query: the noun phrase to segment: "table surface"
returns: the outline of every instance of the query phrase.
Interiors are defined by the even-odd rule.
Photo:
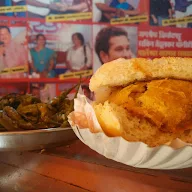
[[[192,191],[192,168],[177,170],[158,170],[140,169],[131,167],[109,160],[95,152],[78,140],[77,140],[64,146],[48,149],[42,151],[24,152],[2,152],[0,156],[0,192],[10,192],[14,191],[19,192],[69,192],[85,192],[89,191],[106,192],[128,192],[126,191],[141,192],[188,192]]]

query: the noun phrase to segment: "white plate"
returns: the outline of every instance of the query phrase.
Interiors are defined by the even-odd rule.
[[[80,114],[78,121],[72,117],[73,112],[69,116],[69,122],[78,138],[85,144],[100,154],[108,158],[127,165],[136,167],[140,168],[161,169],[178,169],[183,168],[192,167],[192,146],[185,143],[178,139],[168,145],[151,148],[145,144],[141,142],[129,142],[125,140],[121,137],[110,137],[106,136],[103,132],[96,133],[92,133],[89,128],[83,127],[82,129],[82,122],[88,122],[87,124],[93,127],[90,129],[96,128],[97,130],[101,129],[96,117],[95,113],[92,107],[86,97],[80,91],[77,98],[74,104],[74,112]],[[80,124],[81,128],[78,128]],[[177,147],[178,149],[172,148]],[[81,123],[77,123],[81,121]]]
[[[87,129],[79,129],[76,125],[73,129],[78,138],[85,144],[100,154],[108,158],[127,165],[140,168],[161,169],[178,169],[183,168],[192,167],[192,146],[186,146],[182,148],[178,149],[174,149],[169,146],[165,146],[150,148],[145,144],[141,142],[129,142],[120,137],[111,138],[107,137],[104,133],[92,133]]]

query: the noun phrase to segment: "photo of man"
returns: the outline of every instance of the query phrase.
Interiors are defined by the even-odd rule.
[[[135,27],[128,27],[102,26],[94,25],[94,44],[95,48],[94,61],[94,71],[101,65],[103,64],[119,58],[123,58],[127,59],[136,57],[137,49],[137,28]]]
[[[181,19],[186,18],[190,16],[192,16],[192,1],[190,0],[171,0],[172,6],[173,4],[174,12],[174,18],[178,20]],[[190,27],[191,23],[190,23],[186,21],[187,22],[176,22],[176,27],[183,28],[185,28]]]
[[[155,26],[160,26],[169,27],[169,26],[173,27],[184,28],[191,27],[191,23],[190,22],[192,14],[192,1],[190,0],[164,0],[160,1],[156,0],[150,0],[150,25]],[[166,24],[165,22],[166,20]]]
[[[28,64],[28,54],[27,50],[25,46],[25,36],[22,35],[26,33],[26,28],[24,27],[14,27],[10,28],[7,26],[0,26],[0,64],[1,72],[0,77],[3,78],[21,78],[25,77],[25,72],[18,72],[8,71],[16,67],[26,67]],[[2,73],[2,70],[6,70],[4,69],[9,70],[5,73]],[[21,37],[18,35],[22,33]],[[23,38],[21,39],[18,38]]]
[[[173,16],[173,12],[172,7],[170,1],[171,0],[150,0],[150,25],[155,26],[162,26],[162,21],[166,19],[171,19]]]

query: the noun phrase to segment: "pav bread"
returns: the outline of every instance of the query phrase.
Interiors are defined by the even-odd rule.
[[[165,144],[177,138],[179,138],[185,142],[192,143],[192,58],[163,57],[151,60],[152,59],[137,58],[126,60],[128,59],[119,59],[102,65],[91,78],[89,86],[90,90],[95,93],[95,101],[93,105],[98,121],[105,133],[110,137],[121,136],[129,141],[137,142],[143,142],[152,147]]]

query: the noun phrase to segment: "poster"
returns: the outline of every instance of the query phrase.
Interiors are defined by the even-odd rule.
[[[14,82],[15,77],[29,86],[22,89],[18,85],[14,85],[17,89],[10,89],[15,92],[29,92],[45,101],[49,100],[70,86],[78,82],[80,76],[88,80],[92,75],[102,64],[118,58],[133,58],[138,57],[151,58],[167,56],[192,57],[192,36],[190,35],[192,31],[192,0],[0,0],[0,83],[7,79]],[[0,87],[0,94],[9,90]],[[38,79],[37,83],[34,79]]]
[[[115,59],[122,58],[127,58],[125,59],[134,58],[137,56],[137,27],[120,26],[100,25],[94,25],[93,29],[94,43],[94,71],[104,63],[109,62]]]
[[[168,27],[172,26],[173,27],[186,28],[191,27],[192,19],[192,1],[184,0],[160,0],[162,1],[154,0],[150,0],[150,25],[153,26],[161,26]]]
[[[192,39],[188,29],[182,29],[182,31],[178,28],[170,28],[158,27],[154,27],[149,30],[147,29],[149,28],[143,28],[139,30],[138,37],[138,56],[140,57],[151,58],[167,56],[180,57],[192,57]]]
[[[48,22],[56,22],[75,21],[79,21],[90,20],[91,22],[92,14],[92,0],[42,0],[38,0],[34,1],[32,0],[28,0],[26,6],[27,4],[28,16],[30,18],[34,18],[45,19],[47,23]]]
[[[21,25],[22,24],[15,25],[15,22],[10,22],[6,25],[0,24],[0,78],[26,78],[28,74],[28,64],[29,54],[28,49],[27,32],[27,28],[25,23]]]
[[[68,24],[60,23],[49,23],[43,22],[31,21],[29,24],[28,34],[30,55],[31,55],[30,70],[30,78],[57,78],[61,79],[68,78],[75,78],[78,80],[80,75],[83,76],[88,76],[92,75],[92,64],[93,66],[92,57],[92,41],[91,26],[89,25]],[[50,84],[45,86],[41,86],[42,89],[47,89],[48,94],[52,94],[51,99],[56,88],[54,84]],[[36,89],[37,85],[32,87],[32,90]]]
[[[92,58],[92,34],[91,25],[66,24],[62,23],[30,22],[29,25],[28,35],[29,37],[29,47],[32,60],[30,68],[30,75],[35,76],[37,72],[41,77],[54,78],[54,77],[65,78],[75,78],[77,74],[82,71],[83,72],[82,75],[86,75],[87,73],[92,74],[92,67],[93,63]],[[79,79],[79,74],[77,76]]]
[[[24,0],[1,0],[0,3],[0,16],[8,17],[19,18],[26,18],[27,15],[26,14],[27,9],[26,6],[26,1]]]
[[[148,0],[144,2],[145,1],[139,0],[93,0],[93,22],[109,23],[114,24],[135,24],[144,23],[148,22],[148,4]]]

